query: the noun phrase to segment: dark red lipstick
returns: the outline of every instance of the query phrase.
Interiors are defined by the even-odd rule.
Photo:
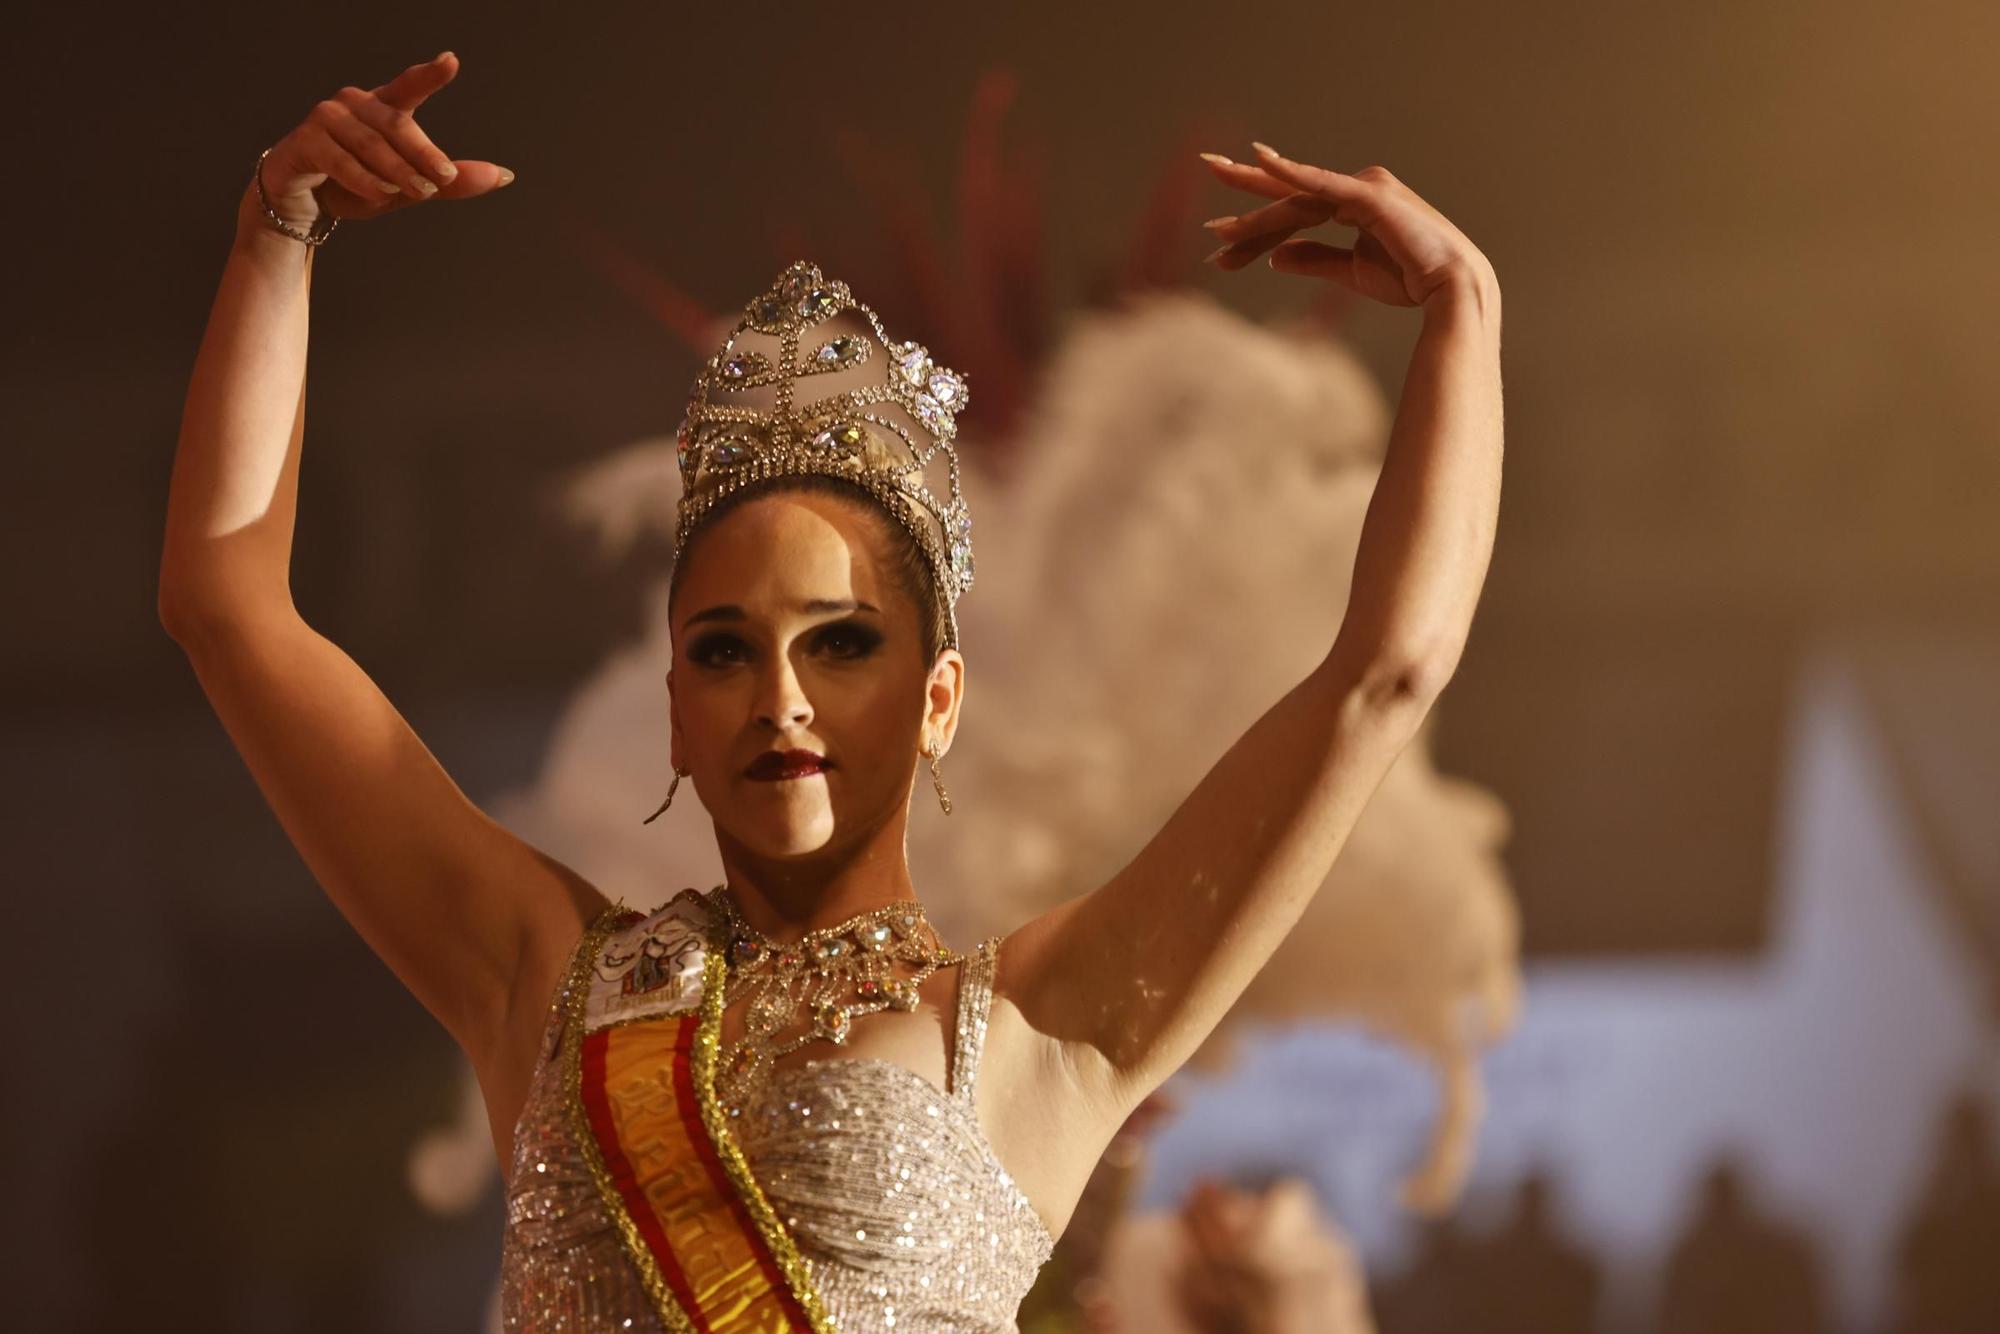
[[[788,750],[763,752],[745,771],[746,777],[762,781],[780,781],[821,772],[832,767],[825,757],[809,750],[793,748]]]

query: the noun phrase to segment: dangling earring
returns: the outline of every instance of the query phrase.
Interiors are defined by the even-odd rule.
[[[686,776],[688,771],[675,766],[673,779],[664,802],[652,815],[645,818],[641,823],[649,823],[656,818],[670,806],[675,792],[682,777]]]
[[[924,753],[930,757],[934,784],[942,809],[948,816],[952,810],[951,800],[942,782],[939,768],[941,753],[938,741],[934,738],[926,747]]]

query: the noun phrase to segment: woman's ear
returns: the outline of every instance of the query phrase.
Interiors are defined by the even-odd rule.
[[[940,751],[948,750],[955,732],[965,687],[965,661],[956,649],[947,648],[941,651],[928,679],[926,725],[941,738]]]

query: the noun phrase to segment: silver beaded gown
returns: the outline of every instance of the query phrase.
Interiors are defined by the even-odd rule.
[[[774,1210],[783,1218],[829,1312],[842,1334],[882,1330],[905,1334],[1019,1334],[1015,1313],[1055,1243],[1046,1226],[997,1158],[978,1123],[972,1097],[986,1026],[999,937],[992,937],[964,958],[947,1092],[905,1067],[878,1058],[827,1058],[777,1071],[733,1120],[738,1144]],[[505,1330],[536,1334],[664,1330],[573,1140],[562,1088],[561,1029],[568,1006],[555,1004],[513,1143],[501,1264],[501,1311]]]

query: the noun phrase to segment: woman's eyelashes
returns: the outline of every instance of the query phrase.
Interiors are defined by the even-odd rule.
[[[815,628],[808,638],[809,649],[836,659],[857,659],[871,656],[880,646],[884,637],[879,630],[858,621],[842,621]],[[688,650],[689,661],[705,667],[722,667],[748,660],[751,646],[740,636],[725,631],[703,635]]]
[[[742,641],[732,634],[707,634],[698,639],[687,649],[690,662],[707,667],[723,665],[725,655],[740,648]]]
[[[835,656],[855,658],[867,657],[881,645],[883,637],[878,629],[858,621],[846,621],[827,625],[821,633],[821,642],[831,645]]]

